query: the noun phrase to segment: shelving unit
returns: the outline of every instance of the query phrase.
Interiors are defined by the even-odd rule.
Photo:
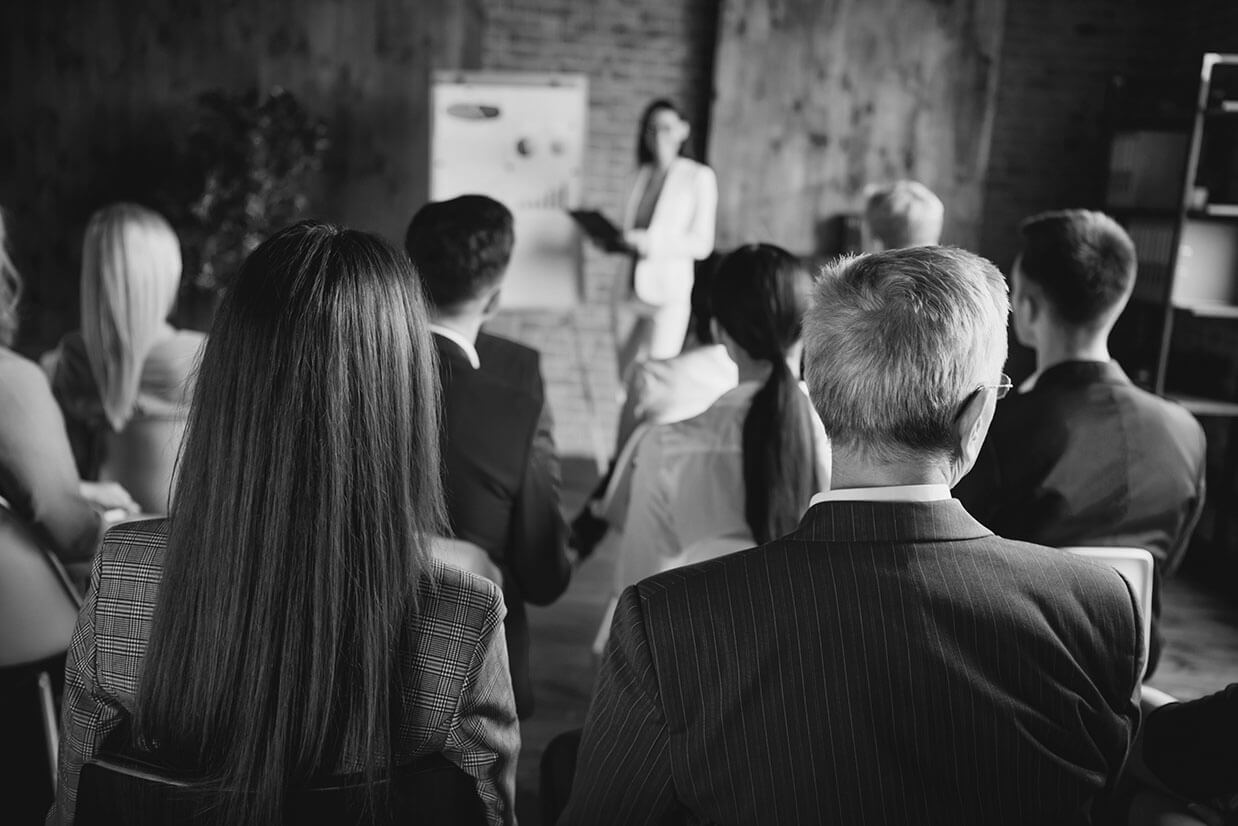
[[[1194,104],[1170,115],[1126,117],[1113,134],[1106,209],[1123,223],[1137,246],[1140,272],[1133,297],[1156,326],[1144,334],[1155,345],[1150,364],[1141,374],[1147,385],[1157,393],[1177,398],[1199,416],[1238,417],[1238,402],[1205,396],[1213,390],[1172,377],[1175,328],[1201,319],[1238,320],[1238,55],[1204,54]],[[1195,395],[1177,392],[1190,389]]]
[[[1139,272],[1132,300],[1121,322],[1130,375],[1153,391],[1181,403],[1190,413],[1227,431],[1219,478],[1208,497],[1214,502],[1232,503],[1238,476],[1238,344],[1238,296],[1238,55],[1204,54],[1196,89],[1157,89],[1158,95],[1119,106],[1112,131],[1106,211],[1123,223],[1134,241],[1139,259]],[[1232,530],[1229,505],[1214,507],[1213,545],[1228,552]],[[1130,91],[1115,83],[1118,95]]]

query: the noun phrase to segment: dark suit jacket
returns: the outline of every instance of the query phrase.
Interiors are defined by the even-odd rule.
[[[1155,777],[1176,793],[1197,801],[1238,794],[1238,702],[1238,682],[1215,694],[1189,702],[1168,704],[1153,711],[1144,724],[1141,734],[1143,761]]]
[[[567,529],[559,508],[560,471],[552,434],[552,421],[536,350],[483,332],[476,342],[481,367],[475,371],[457,344],[436,335],[443,392],[445,485],[448,514],[453,535],[481,546],[504,573],[503,591],[508,611],[505,625],[513,685],[521,718],[534,710],[529,668],[529,635],[525,602],[544,606],[554,601],[566,588],[572,572],[566,544]]]
[[[974,469],[955,487],[955,495],[978,520],[1001,536],[1055,546],[1130,546],[1148,549],[1156,559],[1158,571],[1176,566],[1188,542],[1204,500],[1205,438],[1199,423],[1183,408],[1135,387],[1115,363],[1066,362],[1045,370],[1031,391],[1002,400]],[[1154,579],[1153,628],[1149,674],[1159,658],[1159,573]]]
[[[1106,797],[1124,761],[1139,711],[1133,701],[1141,659],[1140,631],[1130,591],[1116,571],[1051,549],[999,539],[965,513],[956,499],[929,503],[822,503],[811,508],[796,531],[773,543],[646,579],[623,591],[584,734],[571,800],[561,824],[659,824],[683,822],[809,824],[1076,824],[1097,822],[1093,803]]]

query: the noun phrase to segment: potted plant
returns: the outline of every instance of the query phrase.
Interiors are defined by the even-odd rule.
[[[256,89],[236,94],[214,89],[198,96],[198,117],[188,136],[186,159],[202,186],[175,221],[181,236],[185,271],[178,321],[184,326],[208,330],[222,286],[237,272],[245,257],[270,234],[306,216],[314,175],[321,170],[329,144],[325,120],[310,115],[293,94],[277,86],[261,96]]]

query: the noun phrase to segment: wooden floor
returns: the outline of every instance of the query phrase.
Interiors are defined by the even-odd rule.
[[[591,645],[608,598],[614,561],[603,556],[591,558],[578,569],[568,590],[551,608],[529,608],[533,645],[533,672],[537,706],[535,717],[522,723],[523,743],[518,770],[518,815],[522,826],[537,826],[542,823],[538,796],[539,764],[544,747],[555,735],[583,725],[595,671]],[[1150,684],[1184,700],[1197,697],[1238,681],[1238,581],[1231,576],[1233,571],[1189,557],[1180,576],[1164,585],[1162,623],[1166,643],[1160,666]],[[564,509],[575,514],[592,486],[597,473],[589,462],[566,462],[564,468]]]

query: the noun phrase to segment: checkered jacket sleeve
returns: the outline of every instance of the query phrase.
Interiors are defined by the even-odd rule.
[[[443,749],[444,756],[474,777],[478,792],[485,805],[489,822],[493,824],[514,824],[515,775],[520,742],[520,735],[509,668],[503,620],[506,613],[498,589],[487,581],[469,574],[460,575],[487,587],[484,591],[473,589],[454,598],[465,600],[486,599],[484,624],[473,651]]]
[[[105,555],[99,552],[94,560],[88,593],[72,637],[67,657],[61,724],[61,740],[59,756],[59,781],[56,802],[48,816],[48,824],[68,824],[73,822],[79,776],[83,765],[95,757],[105,739],[121,724],[128,713],[120,703],[102,688],[96,654],[96,617],[100,584]],[[136,684],[139,657],[118,658],[116,662],[133,664],[132,672],[127,677]],[[157,582],[158,569],[152,572]],[[133,621],[140,622],[141,618],[134,616]],[[149,622],[149,611],[144,621]]]

